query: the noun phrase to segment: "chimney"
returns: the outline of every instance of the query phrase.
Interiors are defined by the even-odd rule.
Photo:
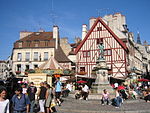
[[[24,38],[24,37],[28,36],[34,32],[22,31],[20,33],[20,39]]]
[[[40,28],[39,31],[40,32],[46,32],[44,30]]]
[[[58,49],[59,36],[59,30],[58,26],[53,26],[53,37],[55,40],[55,48]]]
[[[96,18],[92,17],[91,19],[90,17],[89,23],[90,27],[89,25],[90,29],[89,27],[90,30],[91,28],[92,27],[96,20]]]
[[[82,26],[82,41],[84,39],[87,33],[87,26],[88,25],[84,24]]]

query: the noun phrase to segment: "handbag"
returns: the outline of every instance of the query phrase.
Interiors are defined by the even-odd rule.
[[[52,99],[51,106],[50,105],[51,108],[55,106],[56,106],[56,104],[55,99]]]

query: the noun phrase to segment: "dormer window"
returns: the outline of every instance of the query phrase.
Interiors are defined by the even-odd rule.
[[[18,47],[21,48],[22,48],[22,42],[18,42]]]
[[[35,47],[39,47],[39,40],[34,40],[35,46]]]
[[[47,47],[48,46],[48,42],[50,41],[46,40],[45,41],[45,46]]]
[[[31,43],[30,39],[29,41],[28,39],[26,42],[27,47],[30,47]]]

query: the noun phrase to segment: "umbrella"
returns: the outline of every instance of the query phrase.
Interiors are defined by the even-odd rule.
[[[79,80],[81,81],[77,81],[77,83],[87,83],[87,81]]]
[[[137,80],[140,82],[145,81],[150,81],[150,80],[142,78]]]
[[[126,88],[123,86],[118,86],[118,90],[124,90]]]
[[[64,81],[68,80],[68,79],[64,77],[60,77],[60,81]]]

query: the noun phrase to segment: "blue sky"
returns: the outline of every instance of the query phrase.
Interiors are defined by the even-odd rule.
[[[17,40],[19,39],[19,32],[22,31],[33,31],[33,32],[37,31],[41,28],[45,30],[46,31],[52,31],[53,22],[52,21],[52,14],[55,14],[55,19],[54,23],[59,26],[60,32],[60,36],[63,37],[68,37],[70,43],[74,41],[74,37],[77,36],[81,37],[81,32],[82,24],[87,24],[88,26],[89,19],[90,17],[94,17],[103,16],[106,14],[113,14],[117,12],[119,12],[126,16],[126,19],[128,27],[131,32],[134,32],[135,38],[137,35],[137,31],[140,31],[141,41],[148,40],[146,41],[150,42],[150,12],[149,14],[150,8],[150,0],[53,0],[53,6],[52,4],[52,0],[0,0],[0,60],[4,60],[8,58],[7,57],[11,55],[13,47],[13,43]]]

